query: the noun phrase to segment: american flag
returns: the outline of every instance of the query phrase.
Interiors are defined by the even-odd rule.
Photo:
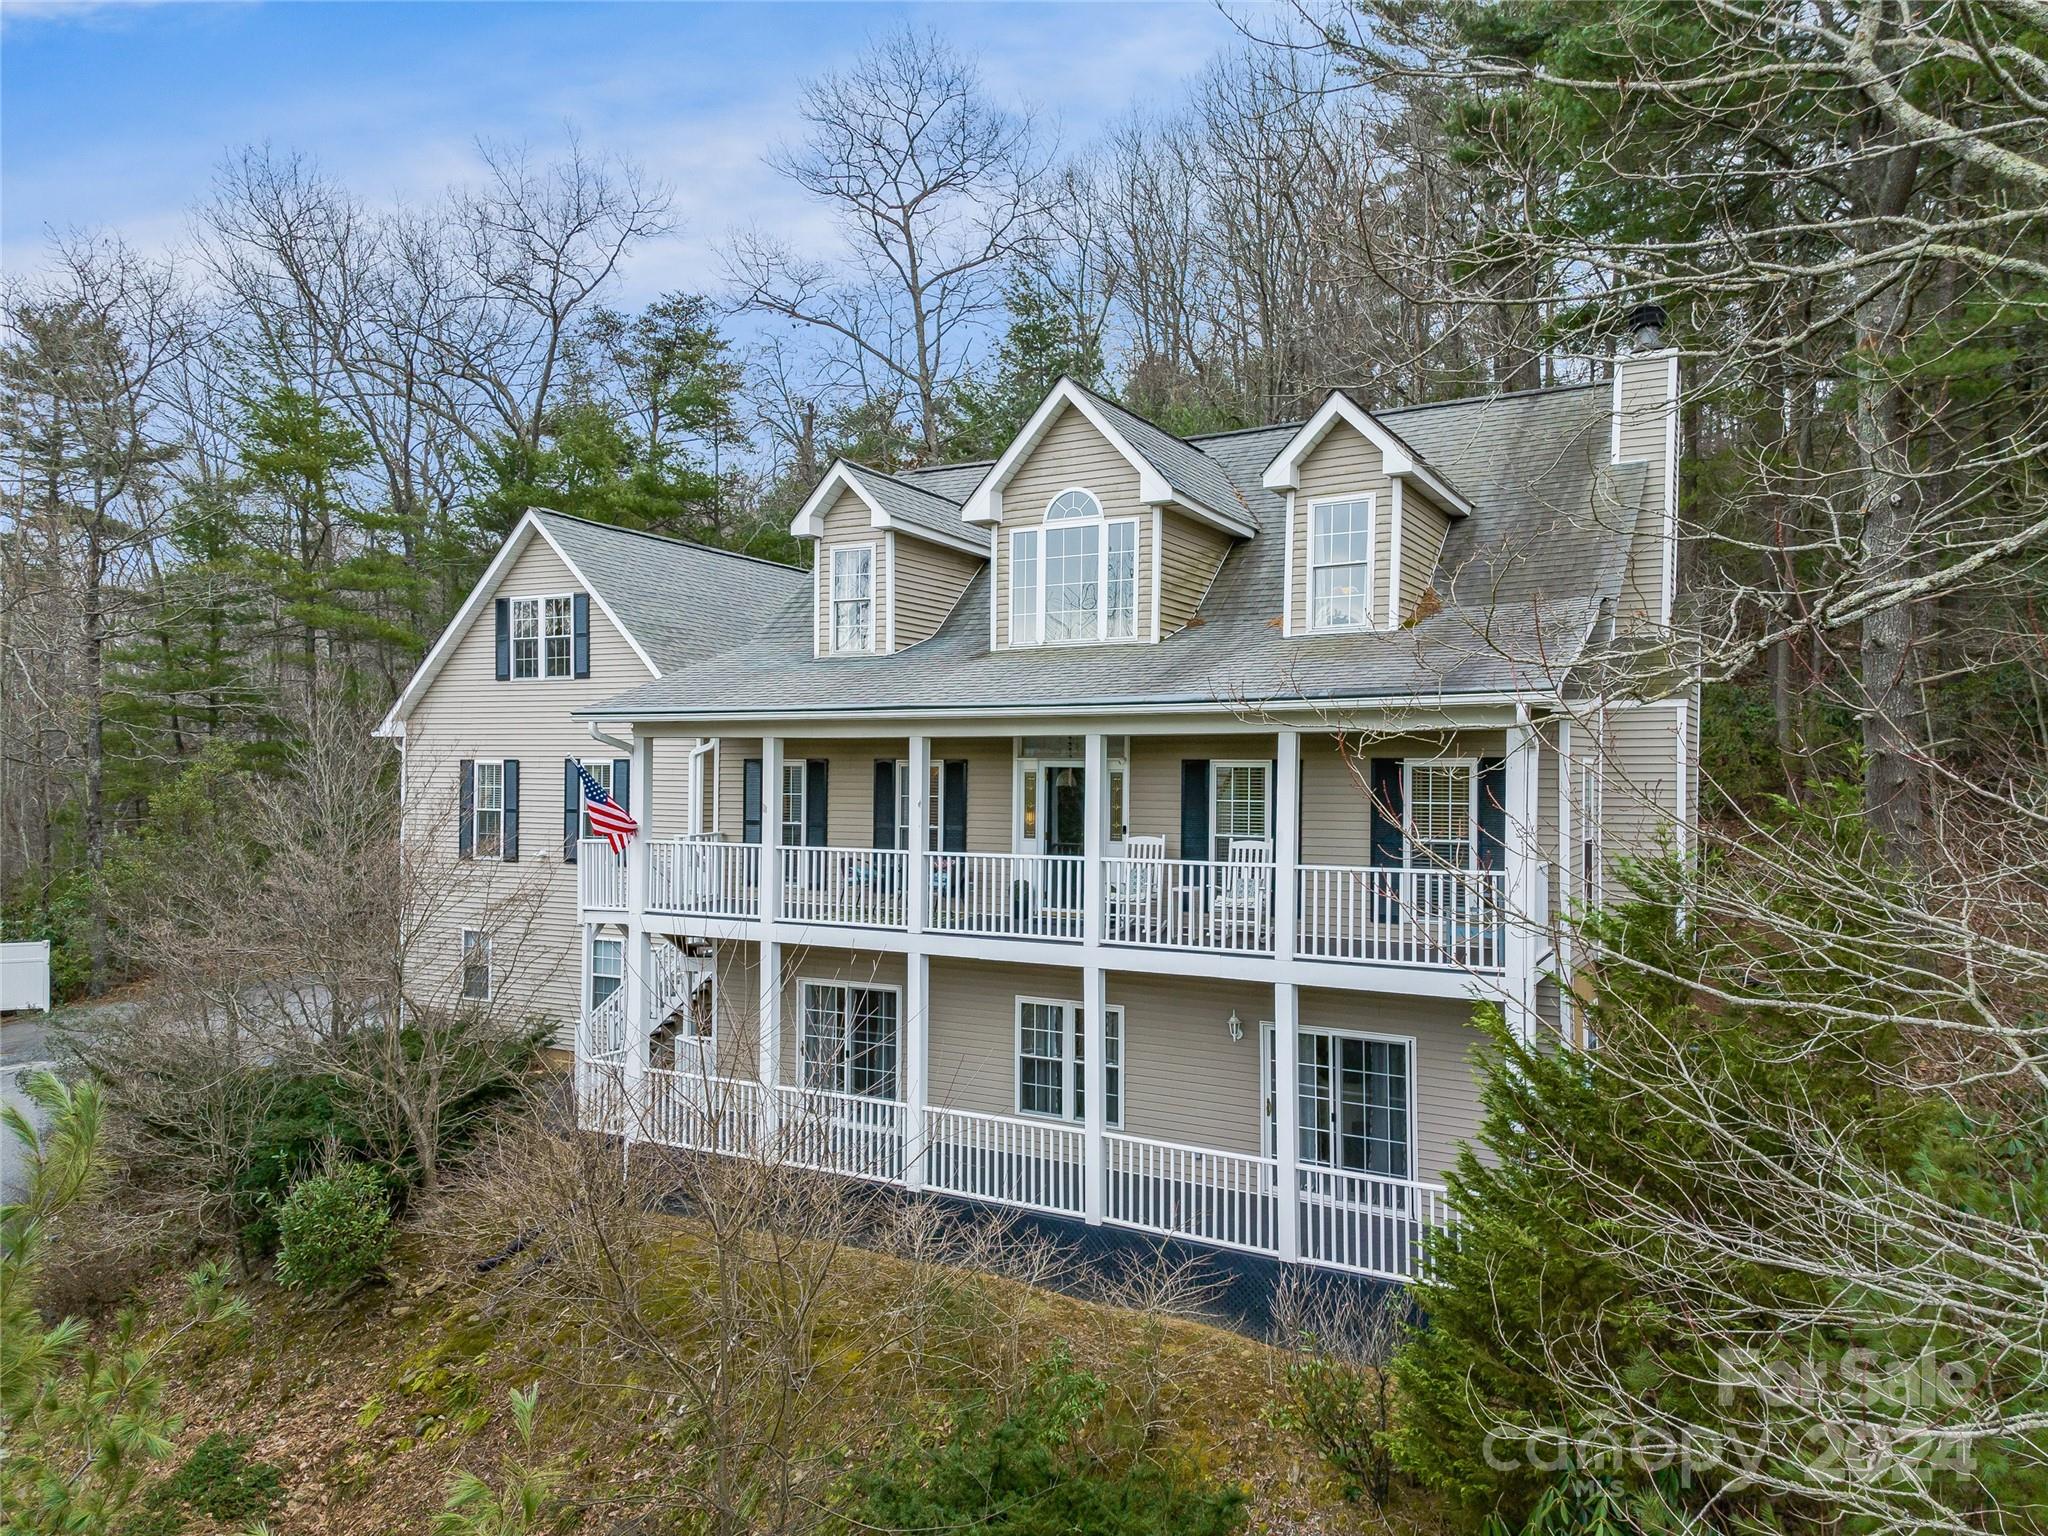
[[[637,832],[637,823],[590,774],[587,768],[579,763],[578,772],[581,780],[584,802],[592,830],[607,841],[615,855],[624,855],[627,838]]]

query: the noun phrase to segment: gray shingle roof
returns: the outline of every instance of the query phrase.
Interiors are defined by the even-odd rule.
[[[1097,404],[1119,433],[1151,464],[1180,496],[1224,516],[1245,516],[1258,525],[1258,514],[1219,464],[1195,444],[1173,436],[1107,398],[1083,387],[1081,391]]]
[[[756,716],[785,712],[864,714],[1050,709],[1079,703],[1149,705],[1276,702],[1293,699],[1397,697],[1555,689],[1619,587],[1645,476],[1642,466],[1609,466],[1608,390],[1590,385],[1389,411],[1383,417],[1472,501],[1474,514],[1453,524],[1435,580],[1444,610],[1401,630],[1285,637],[1281,632],[1285,555],[1281,499],[1261,486],[1262,472],[1300,424],[1205,436],[1186,444],[1222,477],[1265,532],[1232,548],[1191,625],[1159,643],[990,650],[988,572],[979,573],[936,637],[893,656],[815,660],[809,592],[797,595],[746,644],[614,698],[586,714]]]
[[[809,602],[811,577],[807,570],[682,540],[596,522],[537,508],[534,515],[665,674],[745,642],[758,631],[758,623],[779,612],[796,595]]]
[[[958,540],[965,539],[986,550],[989,538],[988,529],[967,524],[961,519],[959,503],[943,496],[933,489],[901,477],[892,476],[843,460],[846,468],[889,514],[916,529],[924,529]]]

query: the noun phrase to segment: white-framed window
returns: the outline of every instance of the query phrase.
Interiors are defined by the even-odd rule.
[[[1097,497],[1078,486],[1058,493],[1047,507],[1044,528],[1015,530],[1010,545],[1011,644],[1016,645],[1067,644],[1136,639],[1138,632],[1138,520],[1106,519]]]
[[[1309,503],[1309,596],[1310,626],[1315,629],[1363,628],[1373,623],[1371,603],[1374,497],[1364,496]]]
[[[608,795],[612,793],[613,759],[580,759],[579,764]],[[584,799],[580,816],[580,838],[589,839],[599,835],[591,826],[588,803]]]
[[[897,988],[805,981],[800,986],[800,1058],[803,1084],[808,1089],[893,1100],[897,1097],[900,1005]]]
[[[1472,870],[1477,867],[1477,761],[1472,759],[1409,759],[1403,764],[1406,860],[1410,869]]]
[[[800,761],[783,764],[780,802],[781,812],[781,844],[786,847],[803,846],[807,825],[806,789],[808,776],[806,763]]]
[[[1271,835],[1270,804],[1270,763],[1262,761],[1240,762],[1216,761],[1212,766],[1212,859],[1227,860],[1231,846],[1238,841],[1267,841]]]
[[[875,545],[869,544],[835,546],[831,553],[831,624],[832,650],[836,653],[871,653],[875,650],[873,588]]]
[[[481,929],[463,928],[460,935],[461,995],[465,1001],[488,1002],[492,995],[491,938]]]
[[[566,678],[574,675],[573,597],[565,594],[514,598],[510,600],[511,678],[519,680]]]
[[[473,763],[472,846],[476,859],[502,857],[505,802],[505,773],[503,760],[478,760]]]
[[[1414,1048],[1412,1039],[1325,1028],[1304,1028],[1299,1031],[1296,1085],[1298,1159],[1304,1165],[1401,1178],[1413,1177]],[[1269,1157],[1274,1151],[1274,1071],[1277,1047],[1271,1022],[1262,1026],[1263,1055],[1262,1080],[1267,1111],[1263,1147]]]
[[[1017,1001],[1017,1109],[1020,1114],[1079,1121],[1085,1118],[1085,1017],[1079,1003],[1019,996]],[[1123,1009],[1113,1006],[1105,1009],[1104,1109],[1106,1125],[1114,1129],[1122,1126]]]
[[[590,955],[590,1005],[594,1010],[618,992],[623,982],[624,940],[600,935],[592,937]]]

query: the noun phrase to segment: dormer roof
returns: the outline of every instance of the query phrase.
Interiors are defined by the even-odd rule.
[[[1196,445],[1175,437],[1065,376],[1058,380],[1021,431],[989,469],[966,500],[961,512],[967,523],[989,526],[1001,523],[1001,491],[1065,409],[1076,409],[1139,474],[1139,501],[1151,505],[1172,504],[1236,537],[1249,537],[1257,531],[1257,518],[1222,468]]]
[[[803,504],[792,524],[792,533],[799,538],[815,538],[821,535],[824,514],[843,492],[851,492],[869,511],[871,528],[893,529],[985,558],[988,552],[988,534],[963,522],[959,504],[923,486],[841,458],[836,459]]]
[[[1391,478],[1415,480],[1451,517],[1469,516],[1473,506],[1398,433],[1342,391],[1333,389],[1315,413],[1296,431],[1266,469],[1261,480],[1266,489],[1281,493],[1299,488],[1300,465],[1314,447],[1338,424],[1347,424],[1380,451],[1385,471]]]

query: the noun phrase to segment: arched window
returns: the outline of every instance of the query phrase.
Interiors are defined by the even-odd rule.
[[[1101,513],[1100,505],[1092,494],[1084,489],[1074,488],[1060,492],[1049,504],[1046,514],[1046,521],[1057,521],[1099,517]]]

